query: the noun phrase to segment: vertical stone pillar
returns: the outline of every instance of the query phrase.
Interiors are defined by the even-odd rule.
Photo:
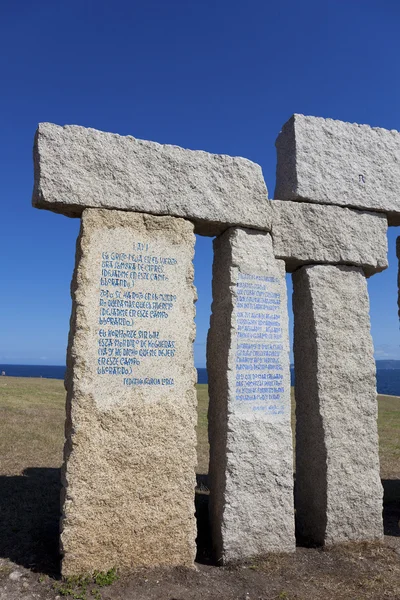
[[[293,274],[294,335],[296,416],[296,524],[299,535],[310,543],[329,545],[342,542],[380,539],[383,535],[382,514],[382,490],[379,473],[375,366],[372,340],[370,332],[369,303],[366,280],[361,269],[356,267],[319,265],[302,267]]]
[[[295,547],[294,528],[292,439],[290,420],[290,383],[287,304],[284,262],[274,258],[271,235],[251,230],[232,228],[214,240],[213,289],[212,313],[207,348],[207,365],[209,378],[210,508],[213,541],[217,560],[227,563],[270,552],[293,551]]]
[[[195,535],[194,500],[196,449],[196,396],[192,344],[195,336],[193,270],[194,237],[192,223],[181,219],[105,210],[87,209],[83,213],[72,289],[73,305],[68,353],[67,390],[67,412],[61,545],[63,556],[62,571],[64,575],[143,565],[192,565],[195,557]]]

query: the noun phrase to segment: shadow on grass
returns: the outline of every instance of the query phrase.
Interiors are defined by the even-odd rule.
[[[23,476],[0,476],[0,557],[9,559],[17,564],[37,572],[44,573],[58,578],[60,571],[59,534],[60,504],[60,469],[52,468],[29,468],[24,470]],[[197,561],[203,564],[212,564],[211,553],[211,540],[208,515],[208,498],[207,475],[198,475],[195,500],[198,535],[197,540]]]
[[[24,470],[23,476],[0,476],[0,557],[9,559],[26,568],[55,577],[59,575],[60,560],[59,547],[60,489],[60,469],[50,468],[29,468]],[[208,512],[209,494],[207,474],[197,475],[195,501],[197,525],[197,550],[196,561],[202,564],[213,564],[212,546]],[[382,480],[384,491],[384,527],[385,535],[400,537],[400,480]]]
[[[400,537],[400,479],[395,479],[393,480],[382,480],[382,484],[384,489],[384,508],[383,512],[384,526],[384,534],[390,536]]]
[[[20,565],[35,571],[54,576],[58,576],[60,565],[59,540],[60,494],[61,483],[60,478],[60,469],[52,468],[26,468],[21,476],[0,476],[0,557],[7,558]]]

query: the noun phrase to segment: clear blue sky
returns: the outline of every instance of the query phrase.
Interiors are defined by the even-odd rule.
[[[0,43],[1,89],[0,98],[1,234],[0,363],[64,364],[70,311],[70,286],[79,221],[31,208],[33,137],[38,121],[77,124],[195,149],[243,156],[261,164],[270,194],[273,198],[276,160],[274,142],[282,124],[295,112],[369,124],[400,130],[400,3],[396,0],[270,0],[144,0],[84,1],[4,1],[0,10]],[[396,277],[395,238],[400,232],[393,228],[389,234],[389,270],[369,280],[373,334],[377,358],[400,358]],[[195,257],[196,281],[199,293],[195,355],[197,366],[204,366],[205,342],[210,310],[211,240],[198,237]]]

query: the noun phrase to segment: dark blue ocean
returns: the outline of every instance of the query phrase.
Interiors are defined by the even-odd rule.
[[[16,365],[0,364],[0,375],[3,374],[14,377],[32,377],[58,379],[64,379],[65,371],[65,367],[61,366],[29,365]],[[381,368],[378,364],[377,373],[377,387],[378,393],[390,395],[400,396],[400,363],[398,368]],[[198,368],[198,383],[204,384],[208,383],[207,371],[203,368]],[[292,384],[294,384],[294,372],[291,368]]]

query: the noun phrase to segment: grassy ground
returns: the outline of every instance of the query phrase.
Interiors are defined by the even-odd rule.
[[[208,444],[207,421],[208,399],[208,386],[205,384],[198,384],[197,387],[198,409],[198,415],[197,438],[198,442],[197,451],[198,464],[197,469],[197,473],[202,474],[208,474],[209,444]]]
[[[65,392],[63,382],[59,380],[27,378],[0,377],[0,471],[2,475],[14,475],[21,474],[26,468],[39,468],[60,467],[62,460],[64,429],[65,401]]]
[[[65,393],[62,381],[45,379],[0,377],[0,471],[2,475],[16,475],[28,468],[58,468],[62,461],[62,451],[64,431]],[[381,475],[384,480],[400,477],[400,399],[393,396],[378,396],[379,414],[378,424],[379,428],[380,444]],[[207,429],[208,386],[200,383],[197,387],[198,401],[198,425],[197,429],[198,445],[198,473],[208,473],[208,447]],[[294,425],[294,408],[292,420]]]
[[[380,442],[380,451],[381,477],[384,479],[396,479],[400,478],[400,399],[392,396],[379,396],[379,410],[378,423]]]
[[[56,574],[58,567],[58,526],[60,479],[59,470],[62,460],[65,392],[61,381],[55,380],[0,377],[0,584],[2,571],[6,578],[13,566],[22,567],[34,572]],[[112,586],[112,595],[102,592],[104,598],[127,600],[131,598],[202,599],[214,597],[212,589],[222,600],[243,598],[247,600],[284,598],[288,600],[318,598],[328,599],[385,598],[400,599],[400,553],[380,545],[361,545],[327,551],[298,548],[295,556],[274,556],[239,569],[217,569],[206,567],[198,574],[169,571],[157,571],[132,579],[127,578]],[[389,540],[400,540],[400,530],[398,526],[400,493],[400,397],[379,396],[379,421],[381,473],[385,489],[385,530]],[[208,470],[207,410],[208,404],[207,385],[198,385],[198,473],[204,476]],[[28,579],[38,598],[53,598],[48,587]],[[205,517],[207,510],[206,496],[198,495],[197,507],[199,515]],[[11,587],[3,597],[0,585],[0,598],[14,599]],[[199,531],[201,543],[207,544],[210,540]],[[158,586],[161,579],[164,583],[162,596]],[[24,597],[18,587],[15,598]]]

